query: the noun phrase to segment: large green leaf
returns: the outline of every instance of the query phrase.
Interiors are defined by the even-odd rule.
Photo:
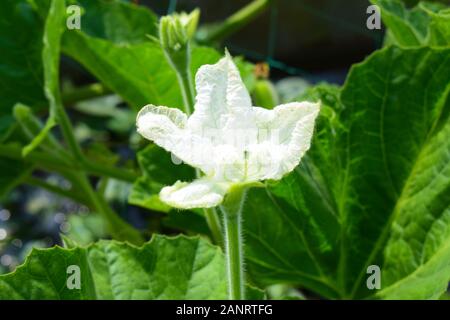
[[[155,15],[147,9],[131,4],[124,3],[117,0],[111,2],[79,0],[78,2],[86,11],[82,18],[83,23],[80,31],[76,30],[69,30],[65,32],[63,40],[63,52],[81,64],[98,79],[119,95],[135,109],[139,109],[146,104],[162,105],[183,109],[183,102],[175,73],[168,63],[158,42],[150,39],[151,35],[154,40],[157,35],[157,21]],[[191,73],[193,77],[201,65],[215,63],[221,57],[220,53],[211,48],[194,46],[191,57]],[[254,83],[253,65],[236,58],[237,62],[247,87],[251,89]]]
[[[155,36],[157,33],[157,16],[151,11],[148,8],[119,0],[108,1],[100,0],[78,0],[74,2],[83,9],[83,14],[81,20],[81,30],[85,33],[90,36],[106,39],[118,43],[135,43],[147,41],[149,35]]]
[[[449,115],[450,109],[450,49],[402,49],[391,47],[378,52],[352,69],[339,97],[334,90],[315,91],[313,97],[321,97],[324,103],[311,150],[295,171],[277,184],[270,186],[267,191],[251,191],[245,212],[249,269],[254,280],[264,285],[280,282],[297,283],[328,297],[366,297],[377,293],[366,288],[367,266],[374,264],[381,267],[382,288],[375,296],[383,298],[438,298],[445,289],[450,277],[450,125]]]
[[[164,105],[173,107],[182,108],[182,97],[179,90],[175,73],[167,62],[158,43],[150,40],[149,36],[157,37],[157,23],[156,16],[146,8],[118,1],[107,2],[82,0],[77,2],[86,10],[82,18],[83,24],[81,30],[70,30],[65,32],[63,40],[63,51],[81,64],[97,78],[119,95],[133,107],[138,109],[147,104]],[[194,48],[191,64],[193,75],[201,64],[214,63],[219,59],[219,54],[212,48]]]
[[[162,236],[155,236],[151,242],[139,247],[113,241],[101,241],[87,247],[79,247],[68,249],[57,247],[42,250],[34,249],[24,264],[11,274],[0,276],[0,299],[225,299],[227,295],[224,258],[219,248],[213,246],[201,238],[189,238],[183,237],[169,238]],[[71,264],[79,266],[81,273],[81,288],[69,290],[66,284],[68,276],[67,269]]]
[[[449,101],[450,81],[450,50],[436,50],[426,49],[401,51],[394,47],[370,58],[364,66],[353,71],[342,94],[342,103],[346,108],[342,118],[349,125],[347,155],[350,160],[346,161],[347,180],[342,186],[343,195],[351,196],[352,201],[344,204],[346,228],[344,232],[344,265],[357,266],[346,272],[347,284],[352,286],[353,295],[364,290],[363,285],[366,265],[375,263],[383,267],[383,289],[410,276],[417,270],[424,268],[443,250],[450,239],[448,219],[450,200],[450,140]],[[450,277],[450,265],[446,264],[439,270],[434,270],[434,278],[439,274],[444,283],[428,278],[432,283],[416,282],[416,290],[409,293],[413,297],[435,297],[436,291],[442,289]],[[434,224],[439,225],[445,233],[436,238]],[[361,268],[354,284],[351,275],[358,267]],[[388,238],[390,239],[382,257],[381,253]],[[365,111],[354,115],[361,107]],[[360,239],[372,239],[369,243]]]
[[[65,0],[52,0],[45,23],[43,38],[42,61],[44,76],[44,91],[49,103],[49,116],[43,129],[24,149],[24,153],[27,154],[35,148],[46,138],[48,133],[57,122],[57,107],[62,109],[59,82],[60,43],[63,30],[63,24],[65,20]]]
[[[92,0],[79,0],[70,2],[78,5],[82,8],[81,25],[81,30],[66,30],[63,37],[63,52],[79,62],[96,77],[111,89],[120,95],[133,107],[137,109],[148,103],[159,104],[182,108],[182,100],[178,87],[173,85],[178,82],[174,73],[165,59],[162,51],[158,44],[147,36],[156,36],[157,30],[157,20],[156,15],[144,7],[117,0],[112,1]],[[220,56],[215,50],[207,48],[196,48],[193,57],[192,66],[194,73],[200,65],[207,63],[215,63]],[[35,6],[40,15],[45,18],[49,10],[50,0],[34,0]]]
[[[64,38],[64,52],[79,62],[102,82],[118,94],[134,108],[138,109],[147,104],[161,105],[182,108],[182,98],[178,87],[175,73],[167,62],[159,45],[151,42],[146,42],[135,44],[117,44],[107,40],[91,37],[79,32],[67,32]],[[192,68],[194,73],[201,64],[217,62],[219,55],[215,50],[207,48],[195,48],[192,57]]]
[[[44,93],[44,74],[43,61],[48,64],[47,70],[54,63],[54,59],[49,57],[50,53],[58,48],[54,43],[48,44],[44,58],[42,52],[44,45],[43,39],[45,34],[48,40],[62,30],[53,23],[44,34],[45,25],[52,0],[4,0],[0,14],[0,94],[2,98],[0,102],[0,137],[10,128],[13,121],[11,111],[13,106],[19,102],[36,108],[44,106],[47,102]],[[115,43],[135,43],[148,41],[148,35],[155,35],[157,27],[157,16],[145,7],[117,0],[112,1],[96,0],[80,0],[78,1],[69,1],[69,4],[77,4],[82,8],[81,27],[83,32],[90,36],[106,39]],[[58,7],[63,5],[62,1],[57,1]],[[57,14],[51,16],[58,19]],[[73,32],[67,29],[67,33]]]
[[[145,6],[139,6],[133,3],[121,0],[67,0],[67,7],[74,5],[78,7],[81,15],[79,20],[80,24],[80,29],[86,34],[90,36],[109,40],[116,43],[137,43],[149,40],[149,36],[157,35],[157,16]],[[42,18],[46,17],[52,0],[28,0]],[[68,17],[74,19],[73,14],[78,12],[72,11],[68,11]],[[66,32],[70,33],[72,29],[66,29]]]
[[[301,284],[325,297],[336,298],[341,296],[339,285],[335,282],[339,248],[337,243],[339,235],[339,218],[334,198],[330,189],[333,182],[339,180],[339,172],[334,171],[336,164],[336,135],[341,126],[337,115],[341,109],[339,103],[339,91],[336,87],[321,85],[308,91],[308,96],[299,98],[314,101],[322,100],[321,112],[311,149],[294,172],[278,183],[272,184],[265,190],[251,190],[244,208],[244,218],[247,260],[249,273],[256,282],[263,286],[279,283]]]
[[[39,23],[39,18],[25,0],[21,1],[15,0],[4,0],[0,12],[0,121],[0,136],[13,124],[12,109],[15,103],[22,102],[31,105],[37,105],[45,101],[44,93],[42,89],[43,77],[42,62],[41,64],[42,37],[43,33],[42,29],[36,27]]]
[[[84,9],[81,30],[69,30],[64,33],[63,49],[65,53],[80,63],[97,78],[119,95],[133,107],[139,108],[149,103],[170,105],[176,107],[182,106],[179,90],[172,84],[176,83],[176,78],[170,67],[165,61],[162,51],[156,43],[151,42],[148,36],[157,36],[157,18],[152,12],[145,8],[120,1],[91,1],[81,0],[76,2]]]
[[[437,12],[429,9],[427,11],[431,18],[429,39],[430,43],[435,44],[450,45],[450,8],[446,8],[448,9],[443,9]]]
[[[450,15],[448,10],[444,5],[435,3],[420,2],[417,6],[411,9],[407,9],[402,1],[396,0],[371,0],[371,2],[379,6],[381,10],[381,16],[384,23],[388,28],[389,43],[407,47],[424,45],[441,46],[446,46],[450,45]]]
[[[59,59],[59,53],[55,56],[54,51],[58,51],[58,45],[53,43],[58,41],[57,30],[53,29],[55,24],[61,23],[64,14],[63,3],[59,2],[58,6],[50,16],[48,26],[44,32],[39,26],[42,22],[26,1],[6,1],[2,2],[2,9],[0,13],[0,94],[1,98],[0,105],[0,137],[8,130],[13,139],[17,139],[18,127],[12,126],[13,122],[12,109],[17,102],[25,102],[36,108],[46,101],[42,86],[44,82],[47,88],[47,96],[54,94],[52,87],[56,85],[57,75],[53,74],[54,70],[53,66]],[[0,196],[5,194],[31,172],[31,166],[20,161],[15,161],[1,158],[0,167],[2,174]],[[33,146],[37,145],[45,136],[44,131],[42,137],[38,138]],[[48,129],[53,125],[53,121],[49,121]]]

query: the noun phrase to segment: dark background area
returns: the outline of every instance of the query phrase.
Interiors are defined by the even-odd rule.
[[[248,25],[225,41],[224,44],[234,55],[241,54],[251,61],[267,61],[271,66],[272,78],[277,79],[291,75],[304,77],[314,82],[321,80],[326,80],[331,82],[342,83],[349,68],[352,64],[363,60],[368,54],[381,47],[383,39],[383,30],[368,30],[365,23],[369,15],[365,12],[370,4],[367,0],[274,0],[268,9]],[[139,0],[140,4],[148,6],[161,16],[172,11],[191,11],[197,7],[201,10],[200,24],[219,22],[249,3],[249,0],[214,1],[208,0],[193,0],[163,1]]]

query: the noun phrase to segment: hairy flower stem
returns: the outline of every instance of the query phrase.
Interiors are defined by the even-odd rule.
[[[178,71],[176,72],[179,85],[183,98],[185,113],[189,116],[192,112],[193,107],[194,103],[194,91],[191,78],[191,73],[189,69],[190,68],[186,68],[189,70]]]
[[[241,225],[242,221],[241,214],[243,204],[245,196],[245,189],[241,188],[236,188],[227,195],[221,207],[224,218],[224,224],[225,232],[224,236],[225,242],[225,250],[228,286],[229,300],[241,300],[245,299],[244,290],[244,270],[243,247],[243,243]]]

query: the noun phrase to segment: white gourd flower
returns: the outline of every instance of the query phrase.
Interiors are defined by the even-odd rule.
[[[193,114],[189,117],[179,109],[149,105],[142,108],[137,117],[137,130],[144,137],[152,141],[188,164],[200,170],[204,175],[190,183],[178,181],[172,186],[164,187],[160,193],[160,199],[172,207],[183,209],[214,207],[222,203],[225,195],[232,187],[258,184],[262,180],[278,180],[294,169],[310,146],[316,118],[320,108],[320,103],[296,102],[279,105],[271,110],[252,106],[250,96],[242,81],[239,72],[230,55],[226,52],[226,56],[214,65],[203,65],[198,71],[195,78],[197,95]]]

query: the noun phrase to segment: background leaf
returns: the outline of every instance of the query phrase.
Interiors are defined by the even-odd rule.
[[[106,40],[93,38],[79,32],[65,33],[64,44],[64,52],[81,63],[94,75],[112,90],[116,92],[136,110],[149,103],[174,107],[182,108],[182,98],[179,92],[175,73],[166,61],[159,45],[148,42],[146,43],[119,45]],[[199,66],[206,63],[215,63],[219,57],[218,53],[212,49],[199,47],[193,50],[192,67],[194,75]],[[81,46],[85,50],[78,50]]]
[[[278,283],[301,284],[325,297],[334,298],[341,296],[338,285],[335,281],[339,249],[337,241],[339,233],[338,215],[334,198],[330,190],[336,172],[333,167],[337,164],[336,157],[336,131],[340,129],[336,113],[340,111],[339,100],[339,91],[335,86],[321,85],[310,90],[298,100],[323,101],[311,148],[298,167],[280,182],[268,185],[267,190],[250,190],[244,209],[244,227],[249,274],[260,287]]]
[[[42,88],[43,76],[41,54],[43,29],[35,27],[39,24],[39,18],[26,1],[10,0],[6,0],[2,2],[2,9],[0,13],[0,93],[1,98],[0,101],[0,137],[8,130],[13,122],[12,112],[12,108],[18,101],[29,105],[36,106],[46,101]]]
[[[102,241],[85,248],[64,249],[59,247],[41,250],[35,249],[27,259],[26,263],[11,274],[0,276],[0,299],[191,299],[226,299],[226,282],[223,256],[219,249],[200,238],[189,238],[183,237],[169,238],[162,236],[155,236],[152,241],[138,248],[130,245],[113,241]],[[71,265],[78,265],[81,270],[81,290],[69,290],[66,285],[67,275],[66,268]]]
[[[63,49],[64,53],[79,62],[91,73],[108,87],[118,94],[136,110],[147,104],[162,105],[183,109],[183,100],[177,84],[176,75],[166,60],[159,44],[149,37],[157,38],[157,20],[156,15],[146,8],[117,1],[105,3],[101,2],[84,0],[79,2],[86,12],[82,19],[83,23],[81,30],[69,30],[65,32],[63,40]],[[191,57],[191,73],[193,77],[200,65],[217,63],[222,54],[211,48],[194,46]],[[253,65],[238,58],[236,60],[245,82],[250,90],[254,84]]]
[[[76,0],[75,4],[81,6],[83,13],[81,20],[81,30],[89,36],[106,39],[115,43],[136,43],[148,41],[148,35],[157,35],[157,16],[150,10],[145,7],[118,0],[108,1]]]
[[[450,50],[426,48],[411,50],[390,47],[376,53],[363,63],[353,67],[339,97],[327,89],[312,94],[322,94],[326,107],[322,109],[312,147],[306,158],[295,171],[278,183],[270,186],[266,194],[262,191],[251,191],[245,213],[249,270],[256,282],[266,284],[281,282],[299,283],[327,297],[361,298],[373,294],[366,287],[366,266],[373,264],[380,265],[382,274],[382,289],[377,296],[385,298],[438,298],[445,289],[450,277],[450,266],[448,262],[450,185],[449,89]]]
[[[42,61],[44,74],[44,91],[49,103],[49,116],[41,132],[23,149],[24,155],[26,155],[39,145],[46,137],[51,128],[57,124],[57,108],[62,108],[59,83],[60,42],[63,31],[63,23],[65,20],[65,0],[53,0],[51,3],[46,20],[43,37]]]
[[[396,0],[372,0],[370,1],[381,8],[381,17],[384,23],[388,28],[388,43],[406,47],[425,45],[438,46],[446,46],[450,45],[450,24],[449,13],[445,5],[436,3],[421,2],[415,7],[411,9],[407,9],[402,1]]]

